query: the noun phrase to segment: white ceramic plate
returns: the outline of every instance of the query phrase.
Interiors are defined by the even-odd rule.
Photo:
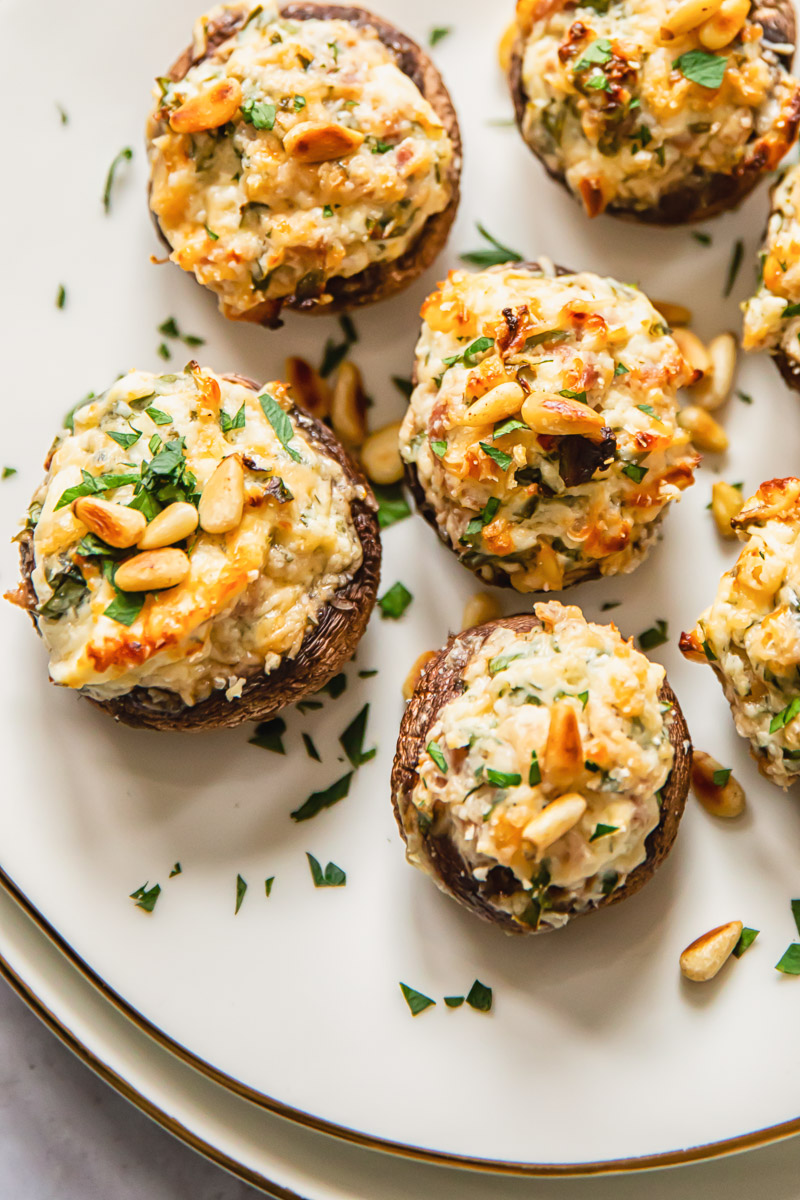
[[[675,642],[708,600],[733,549],[721,546],[705,509],[715,468],[752,490],[764,478],[796,472],[800,455],[798,405],[767,360],[744,363],[738,383],[756,402],[731,401],[725,419],[734,448],[723,462],[703,467],[695,487],[666,521],[666,539],[636,575],[570,592],[594,619],[604,599],[624,600],[613,616],[626,634],[667,618],[671,641],[661,652],[697,743],[734,768],[749,793],[751,815],[727,829],[690,806],[674,855],[641,896],[546,939],[511,940],[471,918],[405,864],[388,796],[388,776],[400,711],[400,683],[419,651],[442,643],[475,583],[416,516],[387,531],[383,585],[402,579],[416,598],[402,622],[372,621],[344,695],[318,713],[289,716],[286,759],[248,746],[246,729],[191,737],[129,731],[47,683],[44,651],[20,613],[2,605],[0,867],[75,956],[153,1033],[234,1089],[298,1120],[369,1143],[411,1148],[438,1159],[589,1170],[592,1164],[673,1161],[719,1143],[768,1138],[770,1128],[798,1120],[797,982],[772,970],[794,932],[788,901],[797,890],[799,811],[753,769],[710,672],[682,663]],[[207,340],[201,358],[216,368],[269,379],[290,351],[317,360],[334,322],[294,318],[277,334],[224,323],[208,297],[174,267],[150,265],[158,247],[147,216],[141,134],[151,80],[185,43],[195,11],[189,0],[27,5],[9,0],[0,5],[9,54],[0,86],[6,112],[25,112],[5,128],[6,184],[0,199],[4,243],[5,457],[20,473],[0,485],[2,528],[11,534],[39,477],[41,459],[65,409],[130,366],[159,367],[157,325],[168,316]],[[454,26],[436,53],[455,98],[466,142],[464,201],[447,260],[403,298],[359,315],[356,354],[375,402],[375,426],[402,411],[389,376],[408,373],[420,300],[461,250],[474,247],[476,218],[521,252],[640,281],[650,293],[694,306],[701,336],[736,326],[767,206],[764,188],[738,214],[710,223],[713,247],[703,248],[684,231],[661,232],[585,218],[546,177],[512,130],[488,123],[509,113],[493,50],[508,13],[474,3],[385,0],[380,10],[421,39],[433,25]],[[706,989],[682,984],[677,953],[695,934],[735,916],[764,931],[752,951]],[[298,802],[344,773],[337,737],[367,699],[377,758],[360,769],[348,799],[301,826],[288,819]],[[492,1015],[443,1008],[441,996],[466,990],[476,976],[495,989]],[[135,159],[120,172],[109,217],[99,203],[107,166],[122,145],[135,146]],[[348,871],[345,889],[314,890],[304,852]],[[398,989],[400,979],[440,999],[438,1006],[413,1020]],[[745,239],[746,261],[730,300],[721,299],[732,243]],[[164,888],[152,917],[137,909],[127,895],[147,880]],[[311,731],[325,761],[313,764],[303,750],[300,730]],[[16,578],[14,550],[3,549],[2,585]],[[241,911],[233,916],[237,872],[250,884]],[[63,312],[53,302],[60,282],[68,289]],[[378,676],[359,681],[356,670],[376,667]],[[275,875],[273,894],[266,900],[263,879]],[[184,873],[166,878],[176,859]]]
[[[0,886],[0,973],[58,1037],[103,1079],[177,1138],[239,1177],[280,1200],[405,1200],[413,1194],[443,1200],[518,1200],[531,1196],[530,1180],[440,1167],[364,1149],[300,1127],[244,1100],[190,1068],[160,1046],[99,994]],[[685,1200],[686,1195],[702,1195],[705,1200],[726,1200],[752,1194],[764,1179],[770,1180],[770,1200],[795,1200],[799,1139],[788,1138],[761,1150],[647,1175],[647,1200]],[[615,1175],[570,1181],[570,1200],[641,1200],[642,1178]],[[565,1184],[558,1180],[536,1180],[536,1200],[563,1200]]]

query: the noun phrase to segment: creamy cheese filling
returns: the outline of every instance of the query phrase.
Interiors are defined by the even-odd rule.
[[[372,265],[394,261],[412,245],[429,217],[446,209],[452,194],[453,145],[437,114],[371,27],[358,28],[344,20],[288,20],[281,18],[275,4],[236,4],[218,7],[201,19],[195,33],[196,45],[205,46],[205,28],[230,16],[249,19],[178,82],[159,81],[147,132],[151,166],[151,206],[172,248],[171,258],[218,294],[223,312],[238,317],[265,300],[295,295],[300,299],[325,296],[325,283],[334,276],[350,277]],[[173,130],[176,109],[205,95],[223,80],[240,89],[241,105],[222,125],[191,133]]]
[[[579,608],[548,601],[534,606],[543,627],[524,634],[499,626],[471,656],[463,672],[464,692],[443,706],[428,734],[428,746],[417,765],[419,779],[412,793],[409,852],[413,862],[427,869],[423,844],[414,822],[452,838],[476,879],[483,880],[498,865],[512,872],[516,885],[492,900],[526,924],[562,925],[573,912],[591,907],[621,884],[646,857],[645,839],[660,822],[659,792],[669,776],[675,755],[668,734],[669,708],[658,696],[665,677],[663,668],[650,662],[612,627],[587,623]],[[585,812],[570,829],[540,853],[526,835],[532,820],[565,789],[552,773],[547,745],[554,704],[566,702],[575,710],[585,761],[567,790],[584,798]]]
[[[691,484],[697,458],[677,420],[677,388],[689,379],[688,369],[661,316],[638,288],[588,273],[560,276],[507,265],[478,273],[455,271],[424,304],[422,332],[416,350],[416,385],[401,431],[401,454],[414,465],[438,523],[465,562],[488,577],[501,570],[518,591],[557,589],[588,575],[628,572],[640,562],[656,533],[656,518]],[[526,424],[524,406],[499,417],[476,422],[475,414],[494,388],[517,382],[529,398],[546,395],[557,423],[561,406],[565,413],[564,432],[588,410],[602,428],[589,436],[537,432]]]
[[[32,580],[38,602],[38,624],[49,653],[52,680],[104,700],[137,687],[166,689],[191,706],[219,688],[235,699],[247,679],[274,670],[287,657],[294,657],[325,604],[351,579],[362,561],[362,547],[350,513],[356,492],[337,462],[319,451],[285,412],[290,403],[282,384],[267,384],[261,393],[191,364],[184,373],[159,375],[133,370],[74,414],[74,432],[62,432],[50,457],[47,476],[35,494],[29,515],[35,558]],[[104,499],[143,508],[149,519],[174,499],[196,503],[218,464],[230,454],[240,455],[245,469],[245,507],[238,527],[216,536],[199,529],[184,542],[190,563],[189,575],[175,587],[147,593],[142,609],[129,624],[106,613],[118,593],[113,583],[114,561],[137,553],[135,548],[120,554],[90,538],[69,504],[57,506],[66,491],[87,483]],[[280,437],[258,396],[273,397]],[[276,409],[289,425],[281,428]]]
[[[686,187],[696,192],[716,173],[730,175],[750,164],[763,171],[775,166],[790,145],[784,122],[797,103],[797,84],[763,36],[762,27],[749,18],[735,38],[716,54],[716,68],[696,29],[666,41],[660,34],[665,19],[678,5],[657,0],[614,0],[606,6],[554,4],[541,0],[518,8],[523,17],[522,84],[526,99],[522,131],[530,145],[582,200],[591,216],[610,204],[640,210],[655,207],[663,195]]]
[[[757,290],[744,307],[743,347],[748,351],[780,349],[795,363],[800,363],[800,165],[796,165],[786,172],[773,193],[771,213],[761,254],[761,276]]]
[[[739,536],[746,542],[734,566],[722,576],[713,604],[701,616],[689,640],[689,652],[703,652],[720,678],[740,735],[748,738],[761,770],[782,787],[788,787],[800,774],[800,568],[800,479],[783,479],[765,485],[745,504]]]

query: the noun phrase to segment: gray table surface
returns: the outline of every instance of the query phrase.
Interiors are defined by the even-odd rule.
[[[101,1081],[48,1031],[4,982],[0,981],[0,1200],[254,1200],[262,1194],[236,1180],[171,1137]],[[524,1193],[541,1200],[593,1200],[613,1196],[618,1200],[748,1200],[759,1194],[774,1200],[797,1200],[800,1195],[800,1138],[754,1152],[678,1170],[601,1180],[531,1180]],[[492,1180],[485,1178],[484,1196],[491,1200]]]

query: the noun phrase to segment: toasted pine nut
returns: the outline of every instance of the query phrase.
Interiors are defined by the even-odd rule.
[[[500,39],[498,46],[498,59],[501,71],[505,74],[507,74],[510,64],[512,46],[516,34],[517,26],[516,21],[512,21],[506,28]]]
[[[286,375],[289,387],[298,406],[318,419],[325,419],[330,414],[331,390],[328,384],[306,360],[300,357],[292,356],[286,359],[285,365]]]
[[[485,591],[478,591],[469,598],[464,606],[461,629],[468,629],[501,616],[501,608],[495,597]]]
[[[418,683],[424,668],[427,664],[435,655],[435,651],[425,651],[419,655],[415,661],[404,682],[402,688],[402,694],[405,701],[410,699]]]
[[[367,436],[366,413],[366,399],[360,373],[355,364],[345,360],[339,369],[331,400],[331,420],[334,430],[342,441],[349,446],[360,446]]]
[[[746,802],[745,794],[740,784],[717,760],[705,752],[694,750],[692,765],[692,787],[696,797],[707,811],[717,817],[732,818],[740,815],[744,810]]]
[[[558,699],[550,708],[550,721],[546,743],[542,759],[542,777],[545,785],[550,789],[560,792],[574,784],[584,771],[584,756],[577,716],[573,703],[565,699]]]
[[[169,546],[187,537],[198,527],[198,509],[188,502],[173,502],[165,508],[153,518],[138,541],[138,545],[141,550],[149,550]]]
[[[229,78],[216,81],[208,88],[189,98],[170,115],[169,122],[172,129],[178,133],[195,133],[219,127],[229,121],[236,115],[242,100],[242,88],[236,79]]]
[[[696,28],[717,11],[720,7],[722,0],[683,0],[668,14],[661,27],[661,36],[663,40],[671,40]]]
[[[714,453],[720,453],[727,449],[729,443],[728,438],[723,428],[711,415],[706,409],[694,405],[690,405],[678,411],[678,421],[681,427],[689,432],[693,442],[698,449]]]
[[[343,158],[353,153],[364,142],[364,135],[354,130],[333,122],[301,122],[293,127],[284,137],[283,146],[287,153],[299,162],[316,163]]]
[[[470,406],[463,420],[463,425],[472,426],[490,424],[518,413],[523,404],[525,394],[521,386],[513,380],[500,384],[488,391]]]
[[[742,933],[743,925],[742,921],[733,921],[715,928],[702,935],[689,945],[680,956],[680,970],[687,979],[698,982],[708,981],[716,975],[732,953]]]
[[[707,347],[711,363],[710,369],[703,378],[692,386],[692,395],[697,404],[710,411],[716,409],[728,399],[732,388],[736,366],[737,344],[735,336],[728,332],[715,336]]]
[[[578,793],[567,793],[554,800],[529,821],[523,831],[523,837],[533,843],[539,855],[546,849],[571,829],[582,817],[587,807],[586,800]]]
[[[691,310],[684,306],[679,304],[663,300],[652,299],[651,302],[653,306],[665,320],[669,326],[684,326],[688,325],[692,318]]]
[[[213,534],[223,534],[237,527],[241,521],[244,503],[244,477],[242,464],[239,456],[234,454],[223,459],[217,466],[203,489],[198,506],[199,523],[204,531]]]
[[[683,357],[696,374],[695,383],[712,368],[711,357],[705,345],[690,329],[683,327],[674,329],[672,335]]]
[[[597,440],[604,426],[603,415],[587,405],[575,400],[547,392],[531,392],[522,404],[522,418],[535,433],[550,435],[562,435],[577,434]]]
[[[697,34],[702,45],[711,51],[721,49],[729,44],[741,31],[747,19],[751,0],[723,0],[717,13],[704,22]]]
[[[719,480],[713,484],[712,491],[711,512],[719,532],[723,537],[732,538],[737,537],[731,523],[732,519],[740,512],[744,505],[744,500],[741,489],[737,488],[723,480]]]
[[[186,554],[181,550],[173,548],[162,548],[144,552],[126,560],[118,566],[115,576],[115,585],[123,591],[145,591],[170,588],[180,583],[189,573],[190,563]]]
[[[94,496],[83,496],[72,502],[73,513],[88,529],[110,545],[117,548],[127,548],[136,544],[146,525],[146,519],[141,511],[119,504],[110,502]]]
[[[368,477],[371,481],[380,485],[388,485],[398,482],[403,476],[403,466],[399,450],[399,433],[401,422],[394,422],[371,434],[365,440],[361,449],[361,462]]]

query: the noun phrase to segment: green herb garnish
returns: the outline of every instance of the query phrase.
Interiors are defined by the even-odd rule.
[[[439,744],[434,741],[430,741],[426,747],[427,752],[438,768],[443,774],[447,774],[448,765],[443,752]]]
[[[800,975],[800,943],[794,943],[789,946],[775,966],[775,969],[785,974],[792,975]]]
[[[311,794],[301,806],[290,814],[292,819],[298,822],[310,819],[317,815],[323,810],[331,807],[348,795],[353,774],[352,770],[336,781],[326,789]]]
[[[115,589],[115,597],[105,609],[103,615],[108,617],[128,627],[132,625],[140,614],[147,595],[143,592],[125,592]]]
[[[321,762],[321,758],[317,749],[310,735],[304,732],[301,734],[308,756],[317,762]]]
[[[175,862],[175,863],[169,873],[169,878],[172,878],[182,873],[182,867],[180,862]]]
[[[461,542],[475,535],[481,533],[482,529],[493,520],[500,506],[500,500],[496,497],[490,497],[481,513],[477,517],[470,519]]]
[[[642,632],[638,637],[639,647],[643,650],[648,650],[664,644],[668,641],[668,626],[667,622],[661,619],[657,619],[654,627],[649,628]]]
[[[529,771],[529,786],[535,786],[541,783],[541,771],[537,751],[533,749],[531,756],[531,761]]]
[[[487,768],[486,773],[487,782],[493,786],[499,788],[508,788],[518,786],[521,782],[521,775],[518,773],[507,773],[491,768]]]
[[[17,474],[17,469],[13,467],[9,466],[4,466],[2,469],[2,479],[6,479],[12,477]]]
[[[240,874],[237,874],[236,885],[235,915],[238,914],[248,886],[246,882]]]
[[[498,448],[484,442],[479,442],[480,447],[503,471],[507,470],[512,464],[513,460],[512,456]]]
[[[729,57],[715,55],[699,49],[694,49],[684,53],[677,59],[673,61],[673,67],[678,69],[688,80],[706,88],[714,90],[719,89],[722,83]]]
[[[116,156],[112,162],[107,174],[102,199],[104,210],[107,215],[110,211],[111,205],[111,195],[116,173],[118,168],[122,162],[131,160],[133,156],[133,151],[131,147],[124,147]]]
[[[257,130],[273,130],[276,116],[276,106],[269,102],[256,100],[251,98],[243,101],[241,108],[242,117],[245,122],[252,125]]]
[[[626,462],[622,467],[622,473],[626,475],[637,483],[641,483],[647,473],[648,468],[631,462]]]
[[[398,376],[392,376],[392,381],[395,386],[406,399],[410,399],[412,393],[414,389],[414,385],[411,379]]]
[[[742,239],[737,239],[734,244],[733,248],[723,295],[726,297],[730,295],[743,260],[744,246]]]
[[[172,423],[172,419],[170,415],[159,409],[153,406],[149,406],[144,410],[154,423],[159,426],[168,425]]]
[[[463,261],[479,267],[488,267],[512,261],[517,262],[521,261],[523,257],[521,253],[504,245],[491,234],[486,229],[481,223],[476,223],[477,232],[489,243],[491,248],[486,248],[462,254],[458,257]]]
[[[429,34],[429,46],[434,47],[442,40],[448,36],[452,31],[452,27],[433,27]]]
[[[373,485],[373,491],[378,502],[378,522],[381,529],[387,528],[410,515],[411,511],[403,492],[402,485],[398,483],[393,485]]]
[[[800,697],[795,697],[786,707],[772,717],[769,729],[770,734],[773,734],[791,722],[800,712]]]
[[[329,862],[323,871],[319,862],[314,856],[306,852],[314,886],[318,888],[327,887],[337,887],[346,885],[346,873],[333,862]]]
[[[324,685],[318,689],[318,694],[326,693],[332,699],[336,699],[346,690],[347,684],[347,677],[344,672],[340,672],[335,675]]]
[[[219,417],[221,430],[225,433],[245,427],[245,412],[246,406],[244,401],[232,419],[224,410],[220,409]]]
[[[756,939],[760,931],[748,927],[744,927],[737,943],[732,952],[735,957],[740,958],[744,953]]]
[[[62,309],[65,307],[66,299],[66,290],[63,284],[60,284],[58,288],[55,304],[58,309]]]
[[[254,736],[248,740],[249,743],[272,752],[283,755],[286,753],[282,738],[286,730],[286,723],[282,717],[278,716],[267,721],[257,724]]]
[[[294,435],[294,429],[290,418],[274,398],[267,393],[263,393],[259,398],[262,409],[276,436],[283,447],[293,460],[297,462],[302,462],[301,455],[289,445]]]
[[[275,878],[274,876],[266,879],[265,882],[265,894],[268,899],[271,894],[272,889],[274,882]]]
[[[454,1009],[462,1006],[466,998],[463,996],[448,996],[444,997],[444,1002],[447,1007]]]
[[[476,1010],[486,1012],[490,1011],[492,1006],[492,989],[476,979],[473,984],[466,998],[466,1003]]]
[[[601,823],[598,823],[588,841],[592,842],[619,830],[619,827],[614,826]]]
[[[431,440],[430,445],[433,452],[437,457],[442,458],[447,450],[447,440]]]
[[[712,244],[712,237],[707,233],[700,231],[691,231],[691,236],[700,244],[707,247]]]
[[[148,884],[146,883],[130,894],[130,898],[135,901],[136,906],[149,913],[153,912],[156,903],[161,892],[161,888],[158,883],[148,890]]]
[[[386,619],[400,619],[412,601],[413,596],[403,584],[398,581],[390,587],[378,601],[382,617]]]
[[[713,772],[713,784],[720,787],[724,786],[727,782],[731,774],[732,768],[722,768]]]
[[[434,1006],[436,1002],[434,1000],[413,988],[401,982],[400,986],[402,993],[413,1016],[417,1015],[429,1007]]]
[[[358,767],[375,756],[376,752],[375,748],[364,753],[363,747],[369,710],[369,705],[367,702],[340,736],[339,741],[348,759],[353,767]]]

